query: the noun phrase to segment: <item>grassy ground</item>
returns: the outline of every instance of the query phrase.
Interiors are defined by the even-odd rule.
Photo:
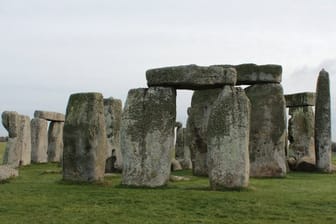
[[[332,223],[336,223],[336,187],[336,174],[298,173],[291,173],[284,179],[251,179],[249,190],[219,192],[209,191],[207,178],[191,177],[190,181],[170,183],[167,187],[158,189],[135,189],[120,187],[120,175],[115,175],[111,177],[107,177],[105,183],[101,185],[86,185],[66,184],[61,181],[60,168],[55,164],[41,164],[21,168],[19,177],[7,183],[0,185],[0,223],[85,223],[214,223]],[[173,174],[184,176],[191,176],[190,171],[180,171]]]

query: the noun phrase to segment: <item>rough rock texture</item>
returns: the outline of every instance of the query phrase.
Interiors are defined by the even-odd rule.
[[[179,161],[173,158],[171,162],[171,170],[174,171],[182,170],[182,167]]]
[[[8,131],[9,135],[8,141],[6,145],[6,149],[3,158],[3,164],[8,164],[17,167],[20,165],[26,165],[30,164],[31,160],[31,142],[30,123],[30,119],[28,116],[20,115],[16,112],[10,111],[4,111],[2,114],[2,122],[4,126]]]
[[[133,89],[129,91],[127,99],[122,116],[120,137],[121,135],[121,148],[123,160],[122,180],[122,184],[126,185],[156,187],[165,185],[169,179],[174,143],[174,128],[176,116],[176,92],[173,88],[157,87],[151,87],[148,89]]]
[[[107,141],[105,125],[104,107],[103,96],[99,93],[78,93],[71,95],[67,106],[63,134],[64,149],[63,152],[63,179],[72,181],[87,182],[102,181],[104,178],[106,154],[107,150]]]
[[[47,153],[49,162],[60,162],[63,155],[63,132],[64,122],[57,122],[53,121],[49,123],[48,136],[48,148]]]
[[[266,65],[246,64],[242,64],[238,65],[217,65],[224,68],[228,68],[232,67],[236,69],[237,75],[237,81],[236,85],[249,85],[267,83],[280,83],[282,79],[282,67],[279,65],[270,64]]]
[[[0,165],[0,183],[14,177],[17,177],[19,175],[18,170],[17,170],[10,166],[6,165]]]
[[[289,110],[289,115],[291,116],[288,122],[288,139],[290,143],[289,146],[288,155],[286,156],[296,158],[294,159],[298,161],[303,157],[311,158],[308,160],[311,161],[313,166],[315,166],[315,160],[314,125],[314,120],[315,118],[313,108],[310,106],[306,106],[302,107],[291,107]]]
[[[279,84],[256,84],[245,89],[246,94],[250,100],[251,104],[250,145],[249,143],[250,160],[250,176],[257,177],[281,177],[286,175],[286,159],[285,155],[286,135],[286,112],[285,101],[283,93],[283,87]]]
[[[47,149],[48,151],[48,121],[44,119],[37,118],[33,118],[31,121],[31,141],[32,145],[31,154],[31,159],[33,163],[46,163],[48,160]]]
[[[331,172],[332,168],[331,157],[331,118],[330,97],[330,93],[329,74],[323,69],[319,74],[317,83],[316,94],[315,120],[315,139],[316,161],[316,166],[318,170],[325,172]]]
[[[114,159],[112,164],[106,164],[112,166],[105,168],[110,171],[108,172],[117,171],[121,171],[122,167],[122,157],[120,147],[120,130],[121,120],[122,108],[122,104],[121,100],[117,99],[115,99],[111,97],[111,98],[104,99],[104,110],[106,126],[107,142],[107,158],[109,158],[113,155]],[[109,161],[112,162],[112,160]]]
[[[245,93],[242,89],[229,86],[225,86],[222,91],[217,100],[214,103],[209,118],[207,130],[207,141],[208,147],[207,160],[208,164],[210,185],[213,190],[224,188],[236,188],[247,187],[249,182],[249,143],[250,103]]]
[[[188,123],[186,128],[183,128],[184,145],[183,156],[183,160],[181,160],[179,161],[183,169],[192,169],[192,167],[191,154],[189,144],[190,146],[190,124],[189,126]]]
[[[31,164],[31,153],[32,149],[31,138],[31,134],[30,117],[28,116],[21,115],[19,116],[20,122],[20,128],[18,140],[18,146],[21,152],[20,166],[21,165],[27,165]]]
[[[286,105],[286,107],[296,107],[311,106],[315,106],[315,93],[313,92],[304,92],[300,93],[292,94],[285,95]]]
[[[21,156],[21,149],[19,146],[19,141],[18,143],[20,128],[20,116],[17,112],[11,111],[4,111],[2,114],[2,123],[8,132],[8,136],[9,136],[5,151],[3,158],[3,164],[9,164],[17,168],[20,164]]]
[[[191,107],[189,110],[189,114],[188,123],[189,127],[187,127],[190,131],[189,144],[191,155],[193,175],[200,176],[208,176],[207,155],[207,131],[208,121],[212,106],[214,102],[218,97],[222,90],[221,87],[217,89],[207,90],[201,90],[195,91],[192,97]]]
[[[148,86],[160,86],[173,87],[177,89],[191,89],[195,90],[202,89],[209,89],[221,87],[225,85],[235,85],[236,81],[236,73],[235,69],[231,68],[224,68],[220,66],[213,66],[205,67],[194,65],[185,65],[181,66],[168,67],[151,69],[146,72],[147,82]]]
[[[34,112],[34,117],[37,118],[44,119],[50,121],[55,121],[64,122],[65,118],[65,115],[61,113],[56,112],[44,111],[40,111],[38,110]]]

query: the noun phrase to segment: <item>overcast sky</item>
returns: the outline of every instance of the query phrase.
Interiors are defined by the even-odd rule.
[[[145,71],[150,68],[174,65],[191,64],[201,65],[254,63],[259,64],[279,64],[283,66],[283,86],[286,94],[304,91],[315,91],[318,72],[324,67],[329,73],[331,78],[333,139],[336,139],[336,111],[335,107],[336,97],[336,0],[285,0],[279,1],[273,0],[202,0],[143,0],[139,1],[111,0],[0,0],[0,111],[11,110],[32,116],[35,109],[64,112],[70,93],[93,91],[102,93],[106,98],[111,96],[125,100],[129,89],[146,86]],[[186,120],[186,109],[190,103],[191,91],[178,91],[178,120]],[[1,125],[0,135],[7,135],[7,132]]]

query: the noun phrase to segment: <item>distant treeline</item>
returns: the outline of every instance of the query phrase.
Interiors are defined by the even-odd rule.
[[[0,142],[7,142],[8,141],[8,137],[6,137],[0,136]]]

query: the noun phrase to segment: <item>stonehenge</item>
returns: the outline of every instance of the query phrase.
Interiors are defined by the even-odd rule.
[[[102,94],[98,93],[77,93],[70,96],[67,107],[63,132],[63,141],[64,145],[63,154],[63,180],[79,182],[89,182],[104,181],[105,165],[107,150],[107,140],[105,124],[104,107],[104,102]]]
[[[329,74],[323,69],[319,74],[315,92],[304,92],[285,95],[282,85],[282,66],[273,64],[263,65],[250,64],[198,66],[194,64],[150,69],[146,71],[147,88],[130,89],[123,109],[121,100],[112,97],[104,99],[101,93],[78,93],[70,95],[65,114],[55,112],[36,110],[33,119],[13,111],[3,111],[2,122],[8,133],[8,140],[4,157],[4,164],[14,168],[32,163],[62,162],[63,181],[88,182],[104,181],[104,172],[122,172],[122,185],[140,187],[160,187],[166,185],[170,178],[171,170],[192,169],[193,175],[208,177],[211,190],[248,188],[250,177],[285,177],[288,167],[294,171],[315,171],[332,172],[331,153],[332,149]],[[181,122],[176,122],[176,92],[180,88],[194,91],[192,97],[185,128]],[[287,107],[289,117],[287,124]]]

